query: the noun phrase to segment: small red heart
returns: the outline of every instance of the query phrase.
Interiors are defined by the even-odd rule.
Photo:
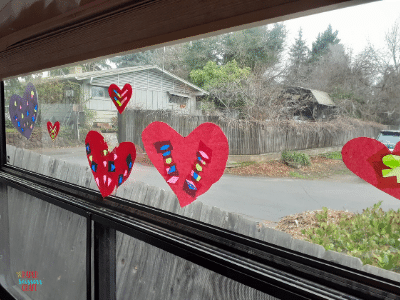
[[[209,190],[212,185],[220,179],[224,172],[229,152],[228,140],[222,130],[216,125],[212,123],[203,123],[190,133],[187,137],[183,137],[167,124],[162,122],[153,122],[146,127],[142,134],[142,140],[147,154],[149,158],[177,196],[182,208],[183,207],[193,202],[199,196]]]
[[[120,114],[123,112],[130,100],[132,95],[132,88],[130,84],[125,84],[122,90],[120,90],[118,86],[114,84],[111,84],[108,89],[109,95],[117,109]]]
[[[106,197],[113,193],[119,186],[127,180],[131,172],[136,156],[136,149],[134,144],[130,142],[124,142],[119,144],[119,146],[114,148],[112,152],[109,152],[107,143],[104,141],[104,137],[99,133],[95,131],[89,131],[85,139],[86,151],[88,161],[98,187],[103,197]]]
[[[400,200],[400,185],[397,181],[396,176],[387,177],[383,177],[382,171],[390,168],[383,163],[383,157],[391,154],[400,156],[400,143],[397,143],[392,153],[384,144],[374,139],[364,137],[360,137],[351,140],[344,145],[342,151],[342,155],[343,161],[349,170],[362,179],[386,193]]]
[[[60,123],[58,121],[54,123],[54,125],[53,126],[52,122],[48,121],[47,124],[47,128],[50,136],[53,141],[55,140],[59,132],[60,128]]]

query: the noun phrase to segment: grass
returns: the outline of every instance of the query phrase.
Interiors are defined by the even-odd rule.
[[[13,128],[7,128],[6,126],[6,133],[17,133],[18,132],[17,129]]]
[[[301,231],[305,236],[307,241],[321,245],[327,250],[331,250],[360,258],[363,263],[379,267],[388,270],[400,273],[400,208],[397,212],[392,209],[385,213],[380,207],[382,201],[364,210],[362,214],[356,214],[352,217],[343,217],[336,223],[329,220],[328,215],[328,210],[325,206],[322,212],[315,215],[319,223],[313,228]]]
[[[293,171],[288,174],[290,175],[288,176],[297,178],[302,179],[307,179],[308,177],[297,172]]]
[[[338,160],[342,160],[342,155],[340,151],[333,151],[335,152],[331,152],[320,154],[319,156],[330,159]]]
[[[234,167],[245,167],[257,164],[257,162],[253,161],[247,161],[243,162],[235,163]]]

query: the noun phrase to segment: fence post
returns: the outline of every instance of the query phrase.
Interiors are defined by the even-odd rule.
[[[119,114],[118,112],[118,130],[117,135],[118,143],[122,143],[122,142],[126,141],[126,115],[127,113],[131,113],[128,109],[125,113],[125,114]]]

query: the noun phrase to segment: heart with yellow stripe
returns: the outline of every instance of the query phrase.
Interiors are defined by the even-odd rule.
[[[351,140],[345,144],[342,150],[342,155],[343,161],[349,170],[362,179],[386,193],[400,200],[400,142],[396,145],[392,152],[383,144],[377,140],[365,137],[360,137]]]
[[[132,94],[132,86],[129,84],[125,84],[121,91],[117,85],[111,84],[108,89],[109,95],[111,99],[119,112],[121,115],[128,104],[131,98]]]

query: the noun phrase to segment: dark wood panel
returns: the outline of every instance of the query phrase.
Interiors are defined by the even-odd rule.
[[[95,16],[120,7],[129,3],[132,4],[133,0],[115,0],[111,1],[105,0],[82,0],[78,3],[74,0],[63,0],[63,6],[59,7],[55,0],[51,2],[44,0],[35,0],[25,4],[20,11],[11,9],[15,5],[18,0],[11,0],[2,10],[2,12],[11,12],[9,19],[0,24],[0,36],[1,40],[0,47],[0,51],[4,50],[8,46],[28,38],[35,36],[76,23]]]
[[[116,12],[108,12],[101,17],[97,16],[93,18],[89,16],[85,20],[36,37],[24,35],[24,40],[11,45],[10,40],[0,39],[0,46],[7,42],[8,48],[0,53],[0,78],[4,78],[72,63],[97,57],[150,46],[209,33],[254,22],[258,22],[300,12],[304,14],[311,9],[332,9],[346,5],[364,3],[368,1],[332,0],[271,0],[267,1],[237,0],[223,0],[219,1],[205,0],[188,1],[184,0],[165,1],[153,0],[119,8]],[[46,24],[50,28],[54,28],[57,24]]]

